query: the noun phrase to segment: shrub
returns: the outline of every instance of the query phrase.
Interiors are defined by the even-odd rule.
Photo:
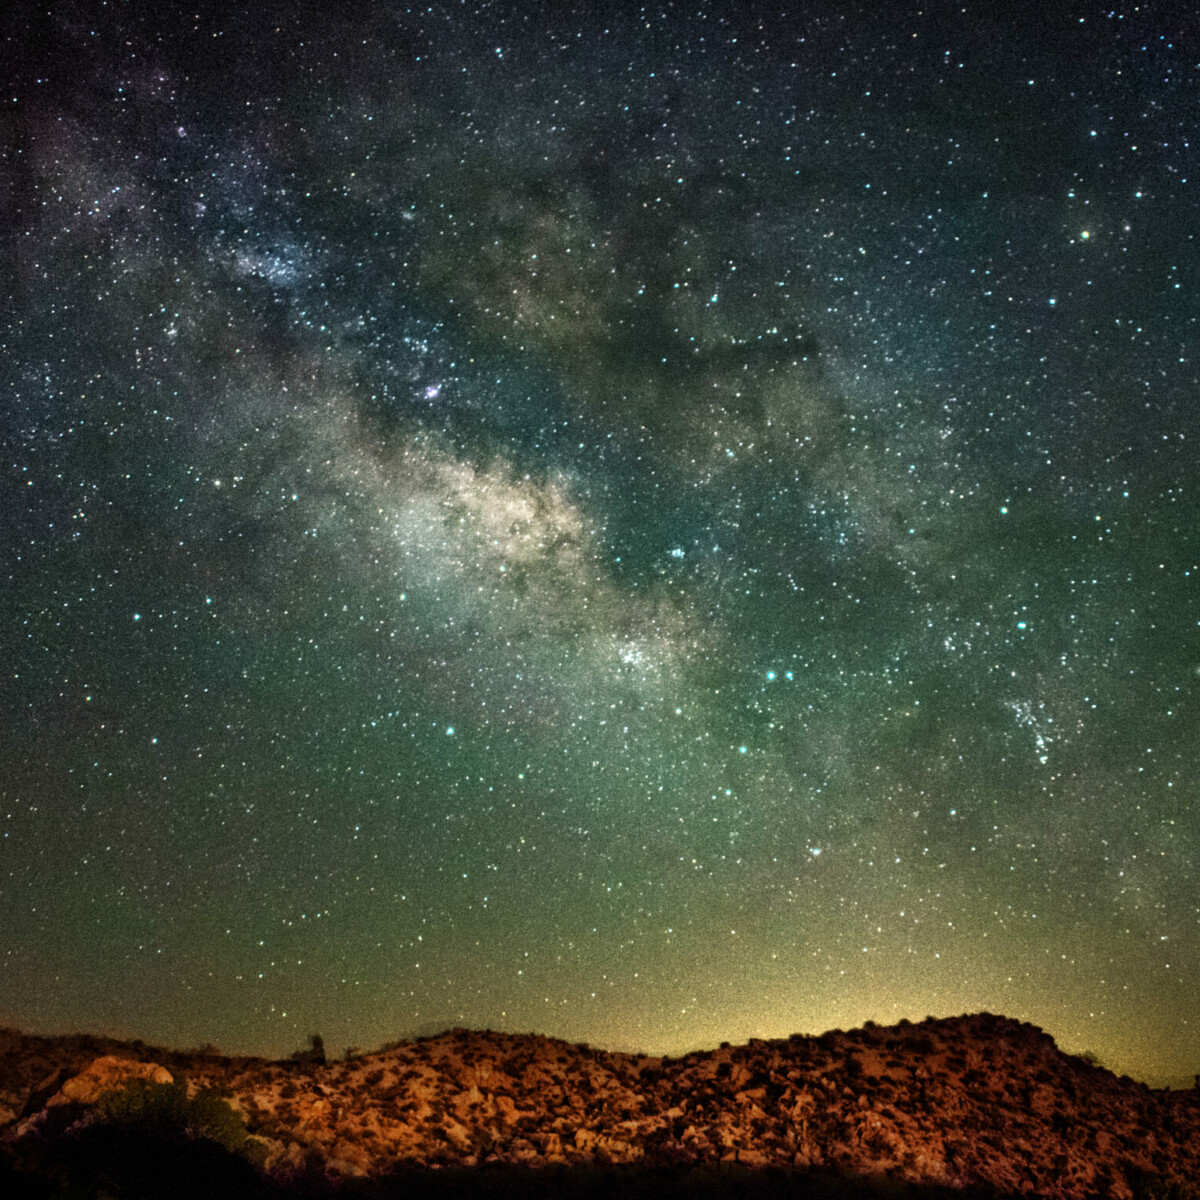
[[[94,1111],[97,1122],[142,1131],[173,1140],[202,1138],[215,1142],[231,1152],[247,1151],[248,1134],[241,1117],[214,1088],[203,1088],[190,1096],[186,1077],[180,1072],[171,1083],[151,1083],[142,1079],[134,1079],[119,1087],[108,1090],[98,1097]]]
[[[309,1049],[295,1051],[290,1057],[292,1062],[310,1065],[326,1065],[327,1061],[322,1035],[315,1033],[309,1036]]]

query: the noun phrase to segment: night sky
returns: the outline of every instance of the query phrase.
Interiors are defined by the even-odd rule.
[[[650,1052],[983,1009],[1028,1020],[1113,1068],[1161,1083],[1200,1071],[1200,26],[1189,5],[1011,6],[645,6],[330,5],[51,3],[8,13],[0,55],[0,440],[3,456],[0,538],[0,1020],[33,1030],[97,1032],[284,1055],[319,1031],[332,1051],[462,1025],[541,1033]]]

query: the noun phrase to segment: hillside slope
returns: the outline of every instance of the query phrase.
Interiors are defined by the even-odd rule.
[[[136,1061],[189,1080],[190,1088],[219,1087],[256,1137],[258,1163],[272,1179],[385,1177],[402,1167],[477,1167],[484,1164],[674,1167],[726,1163],[749,1168],[832,1169],[925,1185],[984,1189],[1074,1200],[1092,1196],[1200,1197],[1200,1093],[1156,1091],[1059,1051],[1050,1037],[1032,1025],[985,1014],[729,1046],[672,1059],[597,1050],[541,1036],[455,1030],[336,1063],[230,1059],[200,1052],[188,1054],[88,1037],[42,1038],[0,1032],[0,1123],[5,1141],[18,1147],[94,1124],[94,1097],[127,1078]]]

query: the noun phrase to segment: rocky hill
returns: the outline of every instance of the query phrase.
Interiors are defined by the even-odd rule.
[[[184,1053],[89,1037],[41,1038],[0,1030],[0,1135],[17,1167],[115,1127],[125,1131],[169,1110],[173,1129],[190,1144],[214,1140],[253,1166],[254,1177],[274,1186],[344,1185],[357,1192],[419,1169],[449,1169],[457,1180],[495,1176],[496,1170],[540,1168],[543,1180],[572,1169],[624,1173],[709,1168],[740,1178],[872,1178],[906,1186],[1063,1198],[1122,1197],[1200,1198],[1200,1092],[1157,1091],[1059,1051],[1050,1037],[1034,1026],[985,1014],[728,1046],[675,1058],[608,1052],[540,1036],[455,1030],[336,1062],[226,1058],[213,1051]]]

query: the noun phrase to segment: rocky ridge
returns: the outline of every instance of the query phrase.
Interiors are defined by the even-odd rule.
[[[914,1183],[1081,1200],[1087,1196],[1200,1198],[1200,1091],[1157,1091],[1058,1050],[1050,1036],[1033,1026],[984,1014],[728,1046],[672,1058],[603,1051],[542,1036],[455,1030],[336,1062],[226,1058],[214,1051],[183,1053],[94,1038],[40,1038],[0,1030],[0,1138],[17,1146],[93,1121],[96,1097],[135,1078],[163,1084],[184,1074],[190,1089],[217,1089],[237,1112],[255,1141],[257,1167],[279,1181],[318,1169],[331,1179],[383,1178],[400,1166],[471,1168],[486,1164],[679,1166],[727,1163],[749,1168],[832,1169]]]

